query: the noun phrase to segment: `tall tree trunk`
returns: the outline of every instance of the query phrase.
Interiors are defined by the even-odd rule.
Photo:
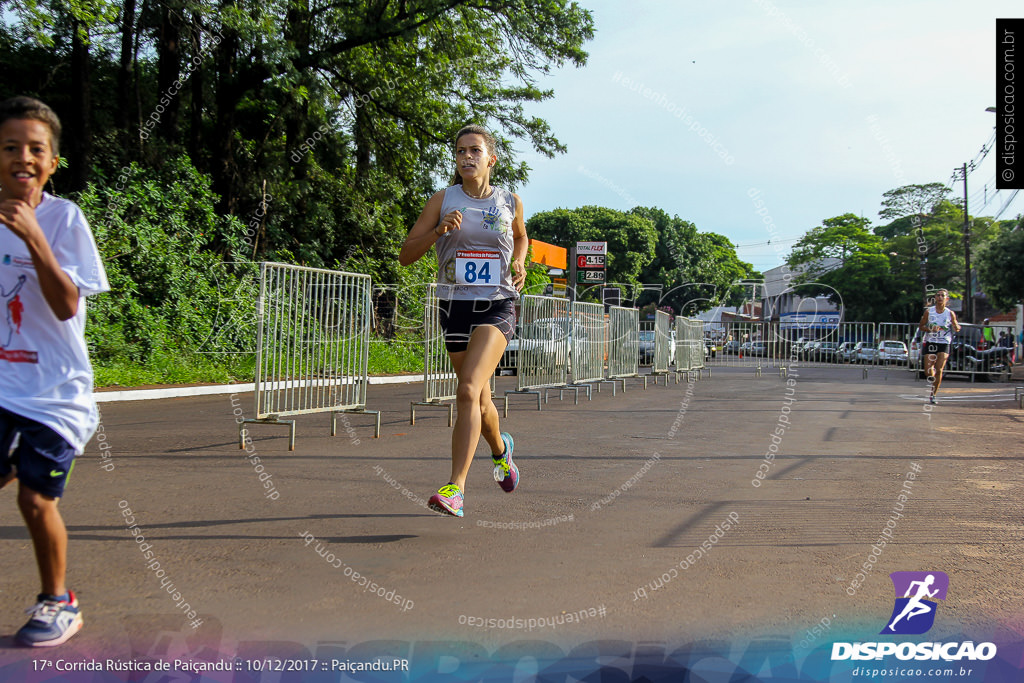
[[[216,55],[216,111],[211,148],[213,153],[211,164],[212,185],[214,192],[220,196],[216,211],[221,214],[233,214],[237,201],[234,178],[236,170],[233,139],[234,135],[236,110],[242,95],[236,71],[236,58],[239,42],[238,32],[231,28],[225,27],[222,32],[223,38],[218,47]],[[222,7],[226,9],[234,5],[233,0],[223,0]]]
[[[138,159],[142,157],[144,142],[140,131],[142,122],[142,107],[141,78],[139,78],[138,59],[143,31],[137,30],[134,37],[132,63],[132,70],[135,75],[133,92],[135,116],[129,123],[131,127],[131,141],[137,148]],[[140,12],[140,17],[147,17],[149,8],[149,0],[143,0]]]
[[[292,177],[296,180],[304,180],[308,172],[308,152],[301,148],[307,137],[309,128],[307,124],[309,108],[308,100],[304,99],[300,102],[296,100],[288,106],[285,122],[286,148],[290,155],[289,161]],[[286,16],[285,37],[286,41],[293,45],[296,53],[301,56],[308,55],[310,47],[309,5],[307,0],[294,0],[290,5]]]
[[[135,21],[135,0],[123,0],[121,23],[121,39],[119,65],[117,79],[117,86],[115,116],[115,125],[119,132],[127,129],[129,124],[133,89],[132,84],[134,55]]]
[[[355,175],[357,184],[361,186],[366,180],[369,173],[372,147],[372,142],[369,128],[371,124],[366,106],[356,108],[353,129],[353,135],[355,147]]]
[[[72,26],[71,80],[71,109],[73,114],[70,118],[68,129],[68,147],[70,179],[68,191],[80,191],[85,189],[90,174],[92,143],[92,135],[90,122],[91,112],[91,92],[88,45],[83,34],[87,31],[86,24],[73,19]]]
[[[161,19],[157,44],[158,56],[158,97],[155,110],[161,115],[159,128],[164,139],[177,142],[179,112],[180,108],[180,93],[174,85],[180,74],[181,49],[180,42],[180,26],[181,19],[179,3],[161,4]]]
[[[196,167],[205,170],[206,166],[203,151],[203,111],[204,69],[201,64],[191,75],[191,92],[188,149],[189,155]],[[203,55],[203,48],[201,22],[198,12],[194,12],[192,18],[193,34],[192,47],[193,55]]]

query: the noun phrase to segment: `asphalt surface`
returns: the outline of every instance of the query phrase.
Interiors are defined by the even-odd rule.
[[[357,655],[370,642],[433,643],[440,652],[472,659],[521,642],[554,654],[597,641],[668,643],[773,639],[804,653],[826,638],[875,638],[894,605],[890,571],[944,570],[952,582],[929,638],[966,633],[1024,640],[1024,604],[1021,435],[1024,412],[1013,399],[1013,384],[973,384],[950,377],[933,409],[924,402],[926,385],[903,371],[798,368],[787,381],[776,372],[729,368],[695,382],[643,386],[634,380],[614,397],[608,385],[590,399],[553,395],[540,412],[530,397],[514,396],[502,428],[514,435],[521,487],[510,495],[497,487],[482,443],[467,486],[464,519],[434,514],[423,503],[449,475],[450,441],[446,410],[418,409],[416,426],[409,425],[409,404],[422,396],[421,383],[370,387],[367,407],[383,411],[381,438],[374,439],[371,416],[344,416],[333,438],[326,415],[298,416],[297,450],[288,452],[286,428],[255,425],[251,453],[238,449],[236,415],[252,416],[252,394],[102,404],[104,449],[95,439],[78,462],[61,508],[70,532],[68,584],[79,595],[86,627],[66,645],[44,652],[15,648],[11,639],[39,587],[28,536],[15,509],[13,486],[2,491],[0,534],[0,679],[17,680],[43,659],[216,657]],[[881,537],[888,540],[866,572],[862,569]],[[497,394],[511,388],[515,378],[501,377]]]

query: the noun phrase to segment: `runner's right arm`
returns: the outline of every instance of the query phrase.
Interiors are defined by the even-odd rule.
[[[423,256],[434,244],[439,237],[449,231],[459,229],[462,217],[460,212],[454,210],[441,219],[440,214],[445,191],[443,190],[434,194],[427,203],[419,218],[410,231],[400,251],[399,258],[400,265],[409,266]]]

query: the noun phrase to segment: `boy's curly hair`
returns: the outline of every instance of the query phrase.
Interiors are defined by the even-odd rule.
[[[25,96],[15,96],[0,102],[0,125],[11,119],[27,119],[40,121],[48,126],[51,132],[51,147],[54,155],[59,157],[59,142],[62,130],[60,120],[54,111],[46,104],[36,99]]]

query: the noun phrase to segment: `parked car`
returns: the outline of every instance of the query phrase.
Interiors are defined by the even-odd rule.
[[[818,341],[808,341],[800,345],[796,354],[791,348],[791,355],[796,355],[800,358],[808,362],[814,362],[820,359],[819,353],[822,343]],[[794,349],[798,348],[794,344]]]
[[[908,351],[908,362],[911,364],[916,365],[921,362],[921,353],[923,332],[918,330],[911,342]]]
[[[835,354],[835,361],[841,363],[848,363],[853,362],[853,357],[856,344],[855,342],[841,342],[837,348]]]
[[[906,344],[900,341],[890,340],[880,341],[875,352],[875,359],[881,363],[907,364],[909,360],[908,350]]]
[[[639,330],[639,363],[642,365],[649,365],[653,363],[655,348],[655,330]]]
[[[754,342],[750,342],[750,348],[744,353],[753,356],[767,356],[768,354],[769,346],[767,342],[761,341]]]
[[[575,352],[579,352],[587,342],[585,328],[579,323],[569,326],[567,318],[541,318],[526,324],[520,324],[514,337],[509,341],[496,369],[498,375],[504,370],[511,370],[514,375],[517,371],[518,356],[521,352],[529,355],[531,365],[540,368],[549,368],[553,369],[562,364],[571,372],[571,355]],[[568,334],[569,340],[570,357],[566,357],[565,348],[562,344]]]
[[[728,340],[722,347],[722,353],[726,355],[734,355],[738,354],[741,345],[738,340]]]
[[[841,362],[837,355],[841,344],[837,342],[820,342],[817,352],[818,360],[822,362]]]
[[[790,345],[790,354],[798,357],[802,357],[808,345],[812,344],[814,340],[809,340],[804,337],[800,337]]]
[[[862,342],[857,342],[853,350],[853,362],[858,363],[872,363],[876,361],[877,349],[869,342],[860,341]]]

